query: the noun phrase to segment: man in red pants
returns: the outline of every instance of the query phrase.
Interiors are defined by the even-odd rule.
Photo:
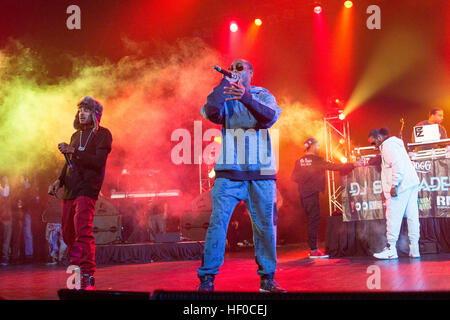
[[[81,290],[95,290],[95,280],[93,276],[96,270],[95,257],[95,240],[93,234],[93,218],[95,210],[95,204],[104,179],[107,157],[111,150],[112,136],[109,130],[99,125],[103,109],[102,105],[91,97],[85,97],[78,103],[78,111],[75,117],[74,126],[77,131],[72,135],[70,144],[63,142],[58,145],[58,150],[66,156],[66,162],[59,177],[49,188],[49,193],[55,195],[58,189],[64,185],[64,192],[62,204],[62,232],[64,241],[67,245],[71,265],[79,266],[82,274],[81,283]]]

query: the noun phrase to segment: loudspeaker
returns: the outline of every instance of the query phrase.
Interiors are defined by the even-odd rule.
[[[150,292],[138,292],[116,291],[105,291],[95,290],[89,291],[83,290],[79,290],[59,289],[58,294],[60,300],[146,300],[150,300]]]
[[[93,223],[93,231],[95,239],[95,244],[103,244],[122,243],[122,238],[121,234],[122,228],[121,217],[120,215],[108,216],[94,216]]]
[[[198,196],[191,202],[191,210],[194,212],[208,211],[212,211],[212,203],[210,191],[206,191],[208,192],[203,192]]]
[[[166,243],[171,243],[183,241],[180,233],[178,232],[169,232],[167,233],[156,233],[155,238],[155,242]]]
[[[210,217],[211,215],[211,211],[203,211],[197,212],[187,211],[182,214],[181,221],[181,232],[184,238],[189,239],[187,240],[201,241],[205,240],[206,232],[209,226]]]
[[[97,216],[104,215],[109,216],[114,215],[118,215],[119,213],[116,207],[113,205],[103,197],[99,196],[98,200],[96,201],[95,208],[95,215]]]

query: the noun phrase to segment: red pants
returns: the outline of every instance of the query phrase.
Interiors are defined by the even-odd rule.
[[[72,200],[62,200],[62,233],[64,242],[67,244],[67,250],[70,260],[70,264],[79,266],[83,274],[93,275],[96,269],[95,258],[95,239],[93,233],[93,219],[95,211],[95,200],[85,196],[80,196]]]

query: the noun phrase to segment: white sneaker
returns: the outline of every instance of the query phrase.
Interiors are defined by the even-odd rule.
[[[385,247],[381,252],[377,253],[376,252],[373,256],[378,259],[397,259],[398,257],[396,248],[389,248]]]
[[[409,249],[410,249],[409,254],[410,257],[415,258],[420,258],[420,255],[419,244],[410,244]]]

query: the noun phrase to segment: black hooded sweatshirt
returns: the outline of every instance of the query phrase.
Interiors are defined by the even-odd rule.
[[[107,158],[111,150],[112,140],[112,136],[109,130],[100,126],[98,130],[95,134],[93,132],[87,142],[91,129],[83,131],[79,130],[74,133],[71,138],[70,145],[74,147],[75,151],[71,156],[71,162],[74,169],[70,169],[66,163],[63,168],[59,178],[64,188],[64,193],[62,198],[66,200],[73,199],[79,196],[86,196],[91,198],[97,200],[104,178]],[[79,146],[86,147],[84,151],[78,150]]]
[[[325,188],[325,171],[327,170],[349,172],[354,168],[354,164],[336,164],[326,161],[322,157],[312,154],[307,154],[296,161],[294,170],[290,179],[298,184],[299,196],[303,198],[310,196],[315,193],[323,192]]]

